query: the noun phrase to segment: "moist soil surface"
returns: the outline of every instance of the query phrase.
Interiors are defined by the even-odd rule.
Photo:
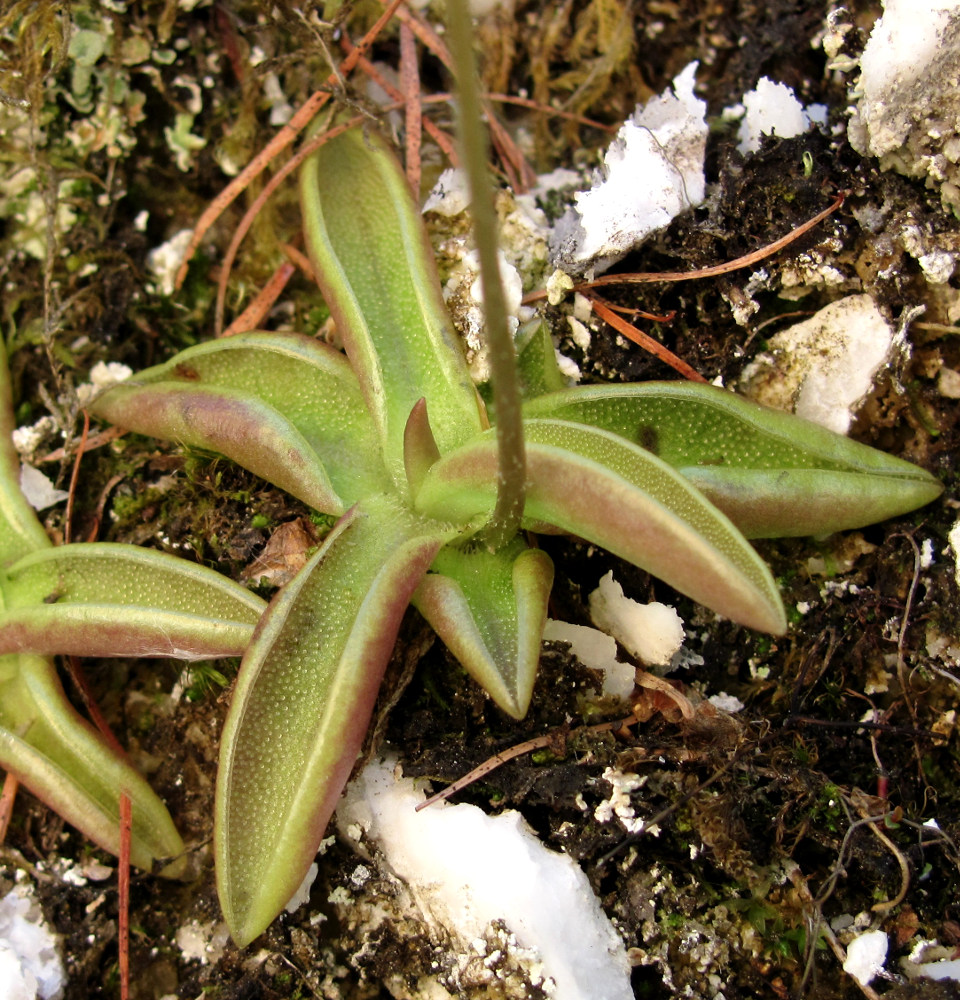
[[[944,498],[904,518],[828,538],[758,542],[782,589],[791,628],[776,639],[721,621],[639,570],[575,539],[541,538],[557,569],[551,617],[590,625],[587,597],[609,570],[633,599],[674,604],[685,622],[689,665],[672,677],[697,710],[685,721],[672,702],[638,689],[634,710],[644,721],[618,732],[588,728],[632,710],[584,700],[598,679],[561,644],[547,643],[530,713],[518,722],[497,711],[412,610],[404,622],[365,753],[393,752],[406,774],[444,786],[493,755],[536,737],[550,737],[457,795],[491,813],[517,808],[545,844],[578,860],[630,952],[636,998],[861,996],[837,955],[859,929],[882,929],[889,937],[888,975],[871,986],[889,997],[955,997],[955,983],[905,983],[899,963],[922,939],[960,948],[960,767],[956,729],[960,611],[949,534],[956,520],[957,404],[941,372],[960,370],[957,278],[933,285],[903,241],[907,221],[936,249],[960,250],[956,222],[936,192],[853,151],[844,128],[851,75],[830,70],[820,45],[829,5],[811,2],[518,2],[480,22],[486,88],[563,108],[608,130],[504,104],[497,111],[537,171],[594,165],[618,123],[697,59],[697,94],[708,102],[707,200],[616,266],[623,271],[685,271],[729,261],[782,237],[845,193],[845,201],[826,221],[762,264],[705,280],[607,289],[609,300],[673,319],[640,325],[705,376],[731,385],[773,334],[846,294],[869,293],[895,324],[907,319],[908,349],[882,374],[851,429],[852,437],[913,461],[943,478]],[[283,3],[13,3],[0,18],[1,111],[21,124],[9,137],[1,205],[13,206],[16,171],[33,169],[32,223],[22,198],[2,220],[3,319],[21,424],[54,416],[38,458],[78,439],[82,425],[74,390],[100,360],[142,368],[213,335],[213,293],[226,246],[249,197],[228,209],[201,250],[183,290],[171,296],[147,267],[147,252],[194,222],[216,192],[276,132],[270,116],[285,100],[297,107],[326,75],[341,32],[357,39],[374,15],[365,3],[316,12]],[[174,883],[138,873],[130,890],[132,998],[436,997],[431,981],[460,996],[537,996],[510,964],[453,982],[445,944],[398,916],[372,922],[370,907],[397,894],[391,875],[334,837],[326,846],[308,902],[241,951],[222,935],[209,848],[218,740],[236,666],[116,660],[83,665],[111,725],[168,806],[190,850],[192,879]],[[329,527],[288,496],[221,459],[130,435],[84,455],[71,516],[72,537],[132,542],[172,551],[245,581],[302,555]],[[22,790],[0,859],[0,890],[26,869],[64,949],[70,999],[119,996],[115,863]],[[736,127],[720,116],[765,74],[792,87],[803,103],[827,105],[828,125],[791,139],[766,138],[753,156],[737,152]],[[676,378],[671,369],[597,321],[587,348],[572,341],[568,302],[544,310],[560,346],[589,382]],[[241,249],[227,292],[228,313],[238,315],[280,262],[299,225],[293,185],[270,201]],[[320,295],[297,274],[264,325],[315,333],[327,318]],[[630,804],[652,826],[639,836],[595,813],[611,793],[607,769],[645,777]],[[850,4],[843,51],[856,58],[880,9],[874,3]],[[355,74],[337,99],[382,118],[362,75]],[[391,27],[370,54],[387,75],[398,65],[397,32]],[[450,89],[436,55],[421,51],[423,91]],[[68,533],[63,503],[43,515],[55,540]],[[66,489],[73,455],[41,466]],[[744,706],[731,715],[704,700],[725,691]],[[113,39],[101,54],[83,49],[87,32]],[[437,175],[442,156],[427,144],[424,176]],[[435,104],[428,114],[452,130],[448,105]],[[271,540],[281,525],[295,525],[286,548]]]

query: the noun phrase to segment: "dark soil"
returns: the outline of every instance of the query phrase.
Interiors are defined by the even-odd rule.
[[[519,0],[513,17],[483,25],[489,88],[532,95],[613,126],[698,58],[698,87],[716,124],[707,147],[708,201],[620,265],[623,270],[689,270],[735,258],[783,236],[845,192],[847,200],[828,220],[771,261],[748,326],[736,324],[730,306],[746,299],[750,268],[718,279],[610,290],[614,301],[676,318],[650,327],[659,340],[709,378],[732,384],[768,336],[847,292],[869,292],[895,319],[918,304],[927,310],[911,329],[912,354],[862,408],[852,436],[924,466],[945,482],[944,499],[901,519],[837,537],[758,543],[782,588],[792,627],[778,640],[722,622],[635,568],[574,540],[542,538],[557,568],[552,617],[588,625],[587,597],[610,568],[632,597],[676,604],[702,663],[677,676],[692,699],[726,690],[747,706],[734,717],[704,709],[685,725],[668,709],[617,735],[581,728],[606,718],[584,708],[583,693],[596,679],[561,646],[547,644],[531,711],[520,723],[497,711],[411,610],[404,624],[369,750],[392,749],[407,774],[449,783],[492,755],[533,737],[555,734],[550,746],[504,765],[457,796],[489,811],[518,808],[545,843],[579,861],[630,950],[637,998],[861,996],[823,939],[824,921],[864,914],[891,936],[890,977],[872,985],[889,998],[956,996],[955,985],[899,986],[899,961],[922,938],[960,947],[960,775],[955,717],[958,667],[944,647],[960,645],[960,604],[948,535],[956,519],[957,403],[937,391],[940,368],[960,369],[960,342],[946,312],[959,284],[932,287],[896,236],[904,217],[956,249],[957,225],[923,183],[885,172],[850,149],[841,128],[765,143],[745,160],[719,113],[767,74],[831,109],[831,127],[844,124],[848,84],[808,42],[822,29],[829,5],[801,0],[638,3],[598,0],[536,5]],[[147,288],[146,252],[193,222],[226,181],[218,162],[244,163],[272,134],[263,93],[267,74],[276,74],[289,101],[298,106],[324,76],[328,30],[293,4],[217,3],[187,13],[173,3],[144,2],[125,14],[91,3],[14,4],[0,18],[0,92],[33,102],[33,140],[12,144],[7,174],[34,163],[42,193],[69,179],[76,222],[40,260],[23,251],[22,216],[7,216],[0,234],[4,326],[23,424],[53,409],[61,431],[80,433],[70,391],[98,360],[146,366],[210,335],[217,266],[244,205],[228,209],[181,293],[171,299]],[[347,889],[357,907],[391,889],[385,872],[356,885],[357,856],[337,841],[323,854],[309,903],[241,952],[229,943],[209,960],[185,959],[175,941],[179,927],[220,921],[209,848],[218,736],[229,694],[211,671],[194,669],[179,700],[168,697],[182,670],[173,663],[106,661],[86,666],[110,721],[167,804],[192,852],[195,878],[180,885],[140,874],[131,887],[133,998],[416,997],[418,981],[434,972],[439,944],[386,922],[375,934],[331,894]],[[311,514],[284,494],[217,459],[130,437],[85,456],[72,534],[169,548],[239,579],[277,526]],[[33,872],[46,916],[63,938],[72,999],[118,995],[116,880],[69,885],[63,869],[91,858],[114,864],[23,791],[0,860],[0,891],[21,865]],[[298,226],[293,189],[271,202],[240,251],[227,306],[238,314],[271,272]],[[530,156],[538,170],[585,161],[610,138],[598,130],[506,107],[506,125],[536,139]],[[585,353],[565,336],[561,344],[590,381],[674,378],[670,368],[604,329]],[[85,103],[63,40],[71,24],[147,45],[145,58],[101,60]],[[659,835],[633,836],[592,816],[610,789],[601,776],[607,766],[648,776],[632,800],[638,815],[657,821]],[[127,89],[120,102],[130,143],[80,146],[69,130],[91,121],[110,74]],[[282,322],[312,334],[326,316],[319,295],[299,276],[283,296]],[[206,142],[179,170],[163,128],[173,128],[198,80],[204,108],[188,130]],[[808,283],[801,298],[782,293],[782,271],[802,254],[836,268],[844,284]],[[847,49],[856,54],[879,8],[857,2]],[[602,26],[621,17],[632,27],[634,44],[617,56]],[[859,209],[895,205],[882,232],[866,232],[856,220]],[[446,90],[448,81],[432,55],[423,55],[423,86]],[[354,39],[370,21],[368,7],[337,13]],[[374,56],[395,66],[396,36],[390,32]],[[47,519],[52,536],[64,537],[63,506]],[[566,306],[545,312],[563,338]],[[928,539],[935,558],[922,564],[919,547]],[[67,461],[45,468],[64,483]],[[449,128],[445,105],[430,112]],[[463,995],[501,995],[479,986]],[[143,97],[144,120],[129,111]]]

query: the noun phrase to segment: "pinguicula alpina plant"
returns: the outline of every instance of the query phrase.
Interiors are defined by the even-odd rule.
[[[107,391],[93,406],[97,415],[132,430],[220,452],[312,506],[341,518],[300,573],[270,603],[244,656],[223,734],[216,796],[215,851],[220,902],[236,942],[245,944],[266,928],[300,884],[357,757],[404,610],[412,602],[501,709],[518,718],[526,712],[534,681],[552,576],[551,560],[515,529],[506,537],[491,536],[502,458],[443,305],[429,244],[402,171],[382,137],[353,130],[324,145],[301,170],[301,199],[306,238],[314,268],[347,354],[299,335],[254,332],[191,348]],[[644,568],[713,610],[752,628],[782,634],[786,622],[776,584],[745,537],[824,533],[880,520],[924,504],[940,494],[940,484],[925,471],[791,416],[765,410],[717,387],[679,383],[563,388],[548,335],[538,327],[521,347],[519,371],[527,395],[522,414],[525,466],[521,529],[572,533]]]
[[[244,945],[266,928],[301,884],[357,757],[404,611],[412,602],[460,662],[507,714],[522,717],[532,695],[553,572],[550,558],[528,542],[525,531],[570,532],[651,572],[693,599],[748,627],[782,634],[786,616],[773,578],[746,538],[830,532],[883,519],[928,503],[941,485],[923,470],[787,415],[767,411],[716,387],[678,383],[566,388],[545,328],[533,328],[515,348],[491,322],[494,400],[489,412],[478,396],[444,305],[429,243],[404,175],[383,137],[354,129],[320,147],[301,170],[301,202],[306,240],[317,279],[345,346],[345,355],[302,335],[255,332],[193,347],[105,392],[92,406],[96,415],[131,430],[219,452],[338,521],[298,575],[275,596],[257,623],[242,660],[222,738],[215,807],[215,856],[220,903],[235,940]],[[480,178],[485,160],[469,67],[462,72],[462,118],[488,319],[498,312],[494,233]],[[452,2],[450,39],[458,66],[471,66],[465,5]],[[0,619],[0,638],[17,623],[7,611]]]

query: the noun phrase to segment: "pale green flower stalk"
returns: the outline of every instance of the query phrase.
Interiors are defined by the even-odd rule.
[[[518,532],[524,508],[526,468],[520,392],[514,343],[508,327],[505,300],[498,264],[498,234],[493,192],[487,167],[489,146],[484,128],[473,46],[473,35],[468,3],[464,0],[447,0],[448,39],[455,64],[459,102],[458,121],[462,156],[469,183],[472,217],[481,273],[486,333],[490,359],[498,454],[497,499],[492,517],[483,534],[488,547],[495,550],[510,542]]]

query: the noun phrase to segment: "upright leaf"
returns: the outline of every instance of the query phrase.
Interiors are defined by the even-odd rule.
[[[321,147],[304,165],[301,174],[301,198],[306,240],[321,289],[333,315],[381,437],[384,459],[398,490],[406,491],[403,457],[403,433],[409,413],[421,397],[425,397],[441,453],[461,444],[482,428],[477,399],[461,349],[444,306],[433,256],[419,212],[413,203],[406,178],[384,140],[372,130],[351,130]]]

